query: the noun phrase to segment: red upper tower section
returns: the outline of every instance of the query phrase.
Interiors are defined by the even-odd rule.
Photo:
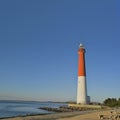
[[[78,76],[86,76],[86,72],[85,63],[85,49],[83,45],[81,43],[80,46],[78,50]]]

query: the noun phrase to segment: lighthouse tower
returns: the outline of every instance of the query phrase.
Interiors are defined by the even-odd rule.
[[[78,50],[78,80],[77,95],[77,104],[88,104],[89,102],[89,96],[87,96],[87,88],[86,79],[86,75],[85,60],[85,52],[86,52],[84,47],[81,43]]]

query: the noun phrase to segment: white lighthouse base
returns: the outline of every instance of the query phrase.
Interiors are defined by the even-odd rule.
[[[86,81],[86,77],[84,76],[79,76],[78,78],[78,82],[77,95],[77,104],[88,104],[88,100],[89,102],[87,95],[87,90]]]

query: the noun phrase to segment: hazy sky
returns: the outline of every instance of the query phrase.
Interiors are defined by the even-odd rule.
[[[46,100],[63,101],[76,100],[77,82],[77,72],[78,56],[77,51],[80,43],[83,43],[86,49],[86,61],[87,79],[88,95],[90,95],[92,101],[102,101],[109,97],[113,97],[117,98],[120,97],[120,6],[120,1],[114,0],[0,0],[0,100],[4,99],[25,100],[39,100],[41,101]]]

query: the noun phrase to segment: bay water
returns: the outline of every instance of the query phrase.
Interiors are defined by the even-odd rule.
[[[54,113],[52,112],[39,109],[37,108],[43,107],[47,107],[58,108],[59,106],[68,105],[63,103],[46,102],[35,102],[31,101],[33,102],[27,101],[0,101],[0,118],[4,118],[8,117],[19,116],[29,115],[33,114],[31,115],[39,114],[43,114]]]

